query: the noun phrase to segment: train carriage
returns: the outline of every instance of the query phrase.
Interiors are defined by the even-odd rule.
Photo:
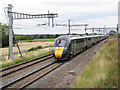
[[[104,39],[108,38],[107,37],[106,35],[99,35],[85,36],[71,35],[62,35],[64,36],[60,36],[57,38],[56,39],[54,43],[53,51],[53,55],[56,60],[65,60],[69,58],[71,56],[75,55],[80,52],[89,47],[99,42]]]

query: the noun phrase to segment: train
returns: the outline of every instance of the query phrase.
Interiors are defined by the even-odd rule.
[[[54,42],[53,51],[53,55],[55,59],[59,61],[64,60],[68,60],[68,58],[70,58],[84,50],[94,45],[103,40],[108,38],[108,36],[106,35],[94,35],[86,36],[72,35],[64,35],[57,37]]]

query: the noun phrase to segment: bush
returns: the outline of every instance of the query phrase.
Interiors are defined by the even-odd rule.
[[[42,46],[36,46],[38,47],[34,47],[28,50],[29,51],[34,51],[38,49],[42,49]]]
[[[120,32],[118,35],[120,39]]]
[[[37,46],[37,49],[42,49],[42,46]]]
[[[0,24],[0,28],[2,33],[2,47],[6,47],[9,46],[9,38],[8,27],[5,23],[3,26],[1,22]],[[15,45],[15,39],[13,39],[13,45]]]

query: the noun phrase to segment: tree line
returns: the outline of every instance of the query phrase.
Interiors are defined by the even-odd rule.
[[[15,35],[18,41],[19,40],[27,40],[40,39],[54,38],[56,38],[61,35],[64,35],[62,34],[53,34],[55,35],[47,34],[42,34],[38,35],[39,34],[35,35]],[[5,47],[9,46],[9,37],[8,26],[5,24],[0,23],[0,39],[2,36],[2,45],[0,45],[0,46]],[[110,34],[112,31],[112,35],[113,33],[116,34],[116,32],[112,30],[111,29]],[[13,45],[15,45],[15,40],[13,36]],[[74,32],[72,35],[76,35]],[[120,35],[119,33],[119,37],[120,39]],[[88,34],[87,32],[86,36]],[[81,36],[83,36],[82,33]],[[0,44],[1,44],[1,43],[0,42]]]
[[[0,23],[0,36],[1,40],[0,38],[1,42],[0,40],[0,46],[4,47],[8,47],[9,45],[9,35],[8,26],[5,24]],[[55,38],[61,35],[59,34],[52,35],[48,34],[44,34],[40,35],[15,35],[18,41],[19,40],[27,40],[40,39],[54,38]],[[13,36],[13,45],[15,45],[15,39]]]
[[[27,40],[40,39],[44,39],[51,38],[55,38],[61,35],[59,34],[52,35],[48,34],[42,34],[40,35],[16,35],[17,40]]]
[[[2,38],[1,41],[2,39],[2,44],[1,42],[2,46],[1,44],[0,46],[5,47],[9,46],[9,37],[8,26],[5,24],[0,23],[0,35],[1,33],[0,38]],[[13,45],[15,45],[15,39],[13,39]]]

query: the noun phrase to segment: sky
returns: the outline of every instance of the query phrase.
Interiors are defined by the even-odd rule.
[[[118,33],[120,33],[120,2],[119,0],[118,9],[118,24],[119,30],[118,28]]]
[[[50,13],[58,13],[58,18],[55,18],[54,20],[55,24],[67,24],[69,19],[71,20],[71,24],[80,24],[85,23],[89,24],[89,27],[105,27],[103,26],[109,27],[113,27],[117,25],[118,21],[118,4],[119,0],[0,0],[0,22],[5,23],[7,23],[7,20],[5,15],[4,8],[8,6],[8,4],[12,4],[13,6],[13,11],[18,12],[32,14],[47,14],[49,9]],[[14,28],[22,28],[22,30],[20,29],[14,29],[14,30],[16,34],[23,33],[29,34],[46,33],[66,33],[68,32],[67,27],[56,27],[52,28],[48,27],[39,27],[39,30],[38,27],[36,29],[36,25],[38,24],[47,23],[47,19],[37,19],[33,20],[14,20]],[[79,31],[73,31],[77,33]],[[83,32],[84,34],[84,31],[80,31]],[[5,11],[7,11],[6,8]],[[80,28],[82,27],[77,27]]]

